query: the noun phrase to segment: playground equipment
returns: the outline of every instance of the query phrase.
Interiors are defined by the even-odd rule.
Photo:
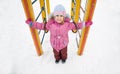
[[[71,0],[71,20],[72,20],[76,23],[77,23],[82,20],[82,21],[88,21],[92,20],[93,14],[94,14],[94,10],[96,5],[96,0],[86,0],[85,7],[85,9],[83,9],[81,5],[82,1],[83,0]],[[33,2],[30,0],[21,0],[22,2],[22,3],[25,13],[27,19],[31,19],[33,21],[37,21],[40,15],[42,14],[42,19],[44,24],[45,23],[47,22],[47,18],[46,14],[49,15],[50,13],[50,5],[49,0],[39,0],[40,8],[41,9],[40,13],[39,13],[37,18],[35,19],[33,8],[32,4],[33,5],[37,0],[34,0]],[[41,42],[39,36],[40,30],[39,32],[35,29],[29,27],[30,29],[31,34],[33,39],[34,45],[35,45],[38,56],[42,55],[43,54],[42,47],[43,40],[45,36],[45,33],[49,32],[46,30],[45,29]],[[77,30],[77,26],[75,31],[74,29],[73,31],[74,33],[78,32],[80,37],[79,42],[79,43],[77,42],[78,47],[78,51],[77,53],[78,55],[82,55],[88,35],[90,29],[90,25],[89,27],[86,27],[82,29],[81,34],[81,36],[79,30]],[[80,15],[80,11],[82,11],[84,14],[83,19],[81,19]],[[76,26],[76,24],[74,25]]]

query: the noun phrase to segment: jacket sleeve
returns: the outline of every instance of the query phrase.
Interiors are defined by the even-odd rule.
[[[71,30],[75,30],[76,28],[73,22],[70,22],[68,26],[68,29]]]
[[[34,28],[42,30],[44,30],[44,24],[42,23],[37,22],[33,22],[31,27]]]
[[[50,24],[48,22],[46,25],[46,29],[49,30],[50,30]]]
[[[83,27],[83,23],[81,22],[76,24],[72,22],[71,21],[69,27],[68,25],[69,30],[82,29]]]
[[[85,23],[84,22],[81,22],[77,23],[77,25],[78,29],[82,29],[84,27]]]

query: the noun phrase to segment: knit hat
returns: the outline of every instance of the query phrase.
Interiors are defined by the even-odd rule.
[[[60,15],[64,15],[62,16],[66,17],[66,11],[64,7],[65,6],[63,6],[60,4],[58,5],[54,8],[53,16]]]

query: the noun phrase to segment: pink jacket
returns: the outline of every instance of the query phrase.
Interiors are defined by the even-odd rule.
[[[71,23],[69,18],[65,18],[64,24],[62,24],[62,25],[56,22],[52,19],[50,19],[46,25],[46,29],[50,31],[50,40],[52,47],[58,51],[59,53],[59,49],[60,50],[67,46],[69,41],[68,38],[68,32],[69,30],[73,30],[76,29],[75,25],[72,23]],[[44,30],[44,24],[43,23],[33,22],[32,27],[32,28],[36,28],[42,30]],[[82,24],[83,23],[78,23],[77,26],[78,24],[78,29],[81,29],[83,27]]]

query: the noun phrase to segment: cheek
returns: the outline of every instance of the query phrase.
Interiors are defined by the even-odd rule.
[[[65,20],[65,17],[61,18],[64,20]]]
[[[61,16],[61,20],[64,20],[63,16],[62,18]]]
[[[57,18],[54,18],[55,21],[57,21]]]

